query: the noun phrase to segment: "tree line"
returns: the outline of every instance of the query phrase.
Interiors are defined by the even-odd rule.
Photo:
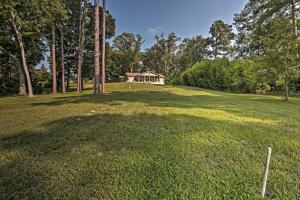
[[[19,93],[19,95],[26,95],[31,96],[35,93],[45,92],[45,89],[51,90],[52,94],[56,94],[58,89],[63,93],[70,89],[70,81],[76,80],[77,91],[80,93],[84,86],[84,79],[95,79],[94,89],[96,94],[100,94],[100,85],[103,93],[104,91],[104,76],[100,84],[100,61],[103,70],[107,61],[104,50],[107,46],[106,40],[114,36],[115,32],[115,19],[105,8],[105,0],[101,8],[98,0],[96,0],[92,3],[86,0],[54,0],[50,1],[34,0],[3,0],[0,5],[0,84],[0,90],[1,94],[8,94]],[[36,66],[44,60],[49,60],[49,65],[51,72],[43,65],[39,67]]]
[[[168,83],[175,84],[181,84],[206,88],[239,92],[261,93],[262,94],[270,92],[275,93],[279,93],[283,92],[284,100],[288,100],[289,94],[298,92],[300,91],[299,44],[298,29],[299,5],[299,0],[276,0],[272,1],[266,0],[258,0],[256,1],[248,1],[242,11],[234,16],[234,24],[228,24],[220,20],[216,20],[210,28],[208,38],[201,35],[190,38],[186,38],[182,40],[173,33],[166,35],[163,34],[155,36],[155,43],[144,51],[139,51],[143,41],[142,36],[129,33],[125,33],[116,37],[113,43],[111,51],[113,69],[116,69],[115,75],[123,74],[131,69],[134,71],[152,71],[166,75]]]
[[[217,19],[210,28],[208,37],[198,35],[192,38],[181,39],[174,33],[157,35],[152,46],[142,51],[141,47],[144,41],[141,35],[132,33],[125,33],[115,36],[115,19],[110,13],[106,11],[106,37],[101,40],[96,40],[95,35],[102,36],[103,22],[99,29],[95,26],[97,7],[102,11],[102,7],[96,6],[87,1],[80,1],[70,0],[62,2],[55,0],[45,6],[43,1],[31,0],[31,6],[24,0],[13,1],[5,0],[1,8],[0,19],[7,19],[1,25],[0,46],[0,75],[1,93],[15,91],[16,80],[21,82],[19,92],[29,76],[33,77],[32,83],[37,92],[52,85],[52,90],[55,91],[55,83],[63,83],[66,75],[66,88],[70,88],[70,80],[77,80],[77,89],[79,93],[82,89],[86,80],[93,80],[99,87],[100,77],[110,81],[118,81],[120,76],[124,76],[127,72],[134,71],[138,72],[151,71],[167,75],[167,82],[171,84],[182,84],[207,88],[240,92],[256,92],[263,93],[284,91],[284,99],[288,99],[289,93],[300,91],[299,66],[299,41],[298,32],[299,0],[264,0],[248,1],[242,11],[234,16],[234,24],[229,24]],[[23,73],[24,77],[20,76],[20,71],[25,71],[22,62],[22,52],[19,45],[14,44],[18,41],[11,18],[11,13],[3,10],[11,10],[17,14],[16,24],[22,25],[22,40],[26,48],[25,56],[28,64],[28,73]],[[51,79],[44,66],[38,69],[35,67],[49,51],[58,53],[58,55],[51,53],[50,62],[52,77]],[[105,46],[105,56],[97,60],[99,46]],[[108,66],[100,74],[98,66],[101,60],[102,65]],[[60,64],[56,72],[55,70],[56,62]],[[102,41],[112,38],[110,43]],[[101,91],[95,87],[95,92]],[[30,17],[26,16],[31,12]],[[98,30],[99,34],[95,34]],[[53,58],[57,57],[57,61]]]
[[[226,90],[241,92],[253,92],[264,93],[268,92],[279,93],[283,91],[284,100],[288,100],[290,93],[300,92],[299,43],[299,35],[298,31],[299,23],[298,19],[299,15],[299,0],[259,0],[253,1],[249,0],[241,12],[234,15],[234,24],[227,24],[220,20],[215,21],[209,30],[210,36],[206,38],[199,36],[189,39],[184,39],[183,41],[173,53],[173,62],[169,72],[172,81],[176,83],[213,89]],[[152,55],[153,51],[157,47],[152,47],[146,51],[146,57]],[[234,34],[233,26],[238,31]],[[161,61],[160,66],[164,66]]]

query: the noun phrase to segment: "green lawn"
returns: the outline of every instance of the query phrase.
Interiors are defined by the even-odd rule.
[[[268,188],[269,199],[300,199],[300,99],[293,98],[287,103],[283,103],[281,97],[234,94],[184,87],[140,85],[136,84],[109,84],[106,96],[95,97],[89,89],[81,95],[74,93],[56,96],[42,95],[34,98],[10,97],[0,98],[0,199],[214,199],[258,199],[267,147],[273,148]]]

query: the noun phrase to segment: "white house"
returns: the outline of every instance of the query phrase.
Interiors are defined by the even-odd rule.
[[[162,76],[164,75],[148,72],[144,72],[146,73],[126,73],[127,78],[127,82],[145,83],[161,85],[165,85],[165,76]]]

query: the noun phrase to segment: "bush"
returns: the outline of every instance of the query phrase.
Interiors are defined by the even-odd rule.
[[[242,61],[238,60],[234,61],[230,61],[224,58],[223,59],[209,60],[198,62],[184,72],[181,77],[182,83],[185,85],[210,89],[217,90],[222,90],[238,92],[250,92],[255,93],[257,88],[255,76],[255,66],[254,62],[250,61]]]

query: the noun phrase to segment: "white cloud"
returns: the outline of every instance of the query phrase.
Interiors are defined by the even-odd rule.
[[[159,26],[158,26],[154,28],[148,28],[147,31],[149,34],[153,35],[153,36],[164,32],[165,30],[163,27]]]

